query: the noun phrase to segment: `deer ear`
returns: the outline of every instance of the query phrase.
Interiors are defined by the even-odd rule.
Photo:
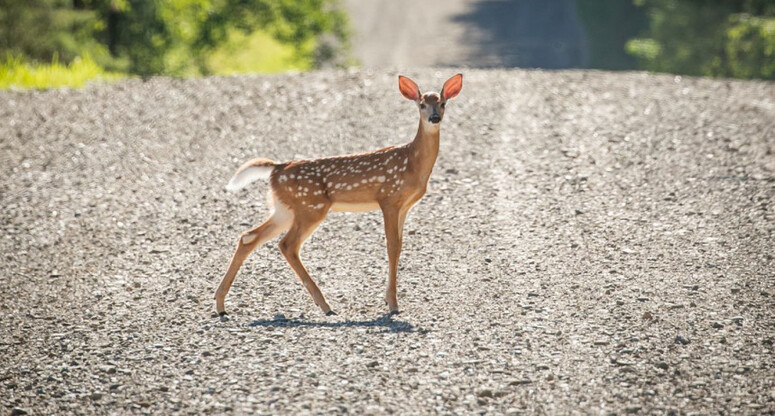
[[[452,77],[445,82],[442,89],[441,93],[442,99],[447,100],[456,97],[462,89],[462,74],[457,74]]]
[[[399,88],[402,95],[408,99],[415,101],[419,99],[420,95],[419,89],[416,83],[407,77],[399,75]]]

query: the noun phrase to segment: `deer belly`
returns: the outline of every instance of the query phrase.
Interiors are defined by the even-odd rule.
[[[331,209],[332,211],[341,212],[362,212],[376,210],[380,208],[379,204],[376,202],[336,202],[332,204]]]

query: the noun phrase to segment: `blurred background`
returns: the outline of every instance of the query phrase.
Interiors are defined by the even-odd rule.
[[[0,88],[43,88],[61,86],[79,86],[91,80],[161,75],[181,77],[312,70],[322,68],[359,66],[405,70],[413,67],[446,66],[479,68],[504,67],[563,69],[643,70],[700,76],[775,79],[775,0],[275,0],[0,0]]]

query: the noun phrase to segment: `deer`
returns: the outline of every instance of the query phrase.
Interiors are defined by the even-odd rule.
[[[417,133],[412,141],[403,145],[386,147],[372,152],[314,159],[277,162],[263,158],[256,158],[248,161],[239,167],[226,186],[227,190],[236,191],[257,180],[269,180],[270,188],[267,194],[270,213],[267,219],[258,226],[241,234],[226,272],[215,293],[216,311],[219,316],[226,316],[225,299],[239,269],[248,255],[258,247],[285,232],[279,243],[280,251],[315,302],[327,316],[336,315],[301,261],[300,254],[301,246],[331,211],[359,212],[381,210],[383,216],[389,267],[388,285],[385,299],[391,315],[399,313],[397,298],[397,273],[402,244],[404,223],[409,211],[426,193],[428,182],[439,152],[440,140],[440,125],[444,115],[447,101],[457,96],[462,88],[462,74],[456,74],[444,83],[440,93],[430,92],[422,94],[414,81],[399,74],[398,84],[401,95],[417,104],[420,117]]]

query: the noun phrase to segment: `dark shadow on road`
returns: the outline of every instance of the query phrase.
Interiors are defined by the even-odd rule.
[[[375,319],[371,320],[358,321],[348,320],[340,322],[315,322],[296,319],[287,319],[283,318],[270,320],[255,320],[247,326],[254,327],[309,327],[332,328],[367,327],[384,328],[381,332],[398,333],[413,333],[417,331],[412,324],[405,321],[395,320],[393,315],[389,314],[385,314]],[[426,332],[426,330],[418,330],[421,332]]]
[[[517,1],[487,0],[474,2],[468,12],[454,17],[453,21],[466,25],[465,42],[469,44],[470,55],[463,58],[468,66],[480,68],[499,67],[530,67],[554,69],[584,67],[588,60],[585,30],[578,14],[575,0],[523,0]]]

